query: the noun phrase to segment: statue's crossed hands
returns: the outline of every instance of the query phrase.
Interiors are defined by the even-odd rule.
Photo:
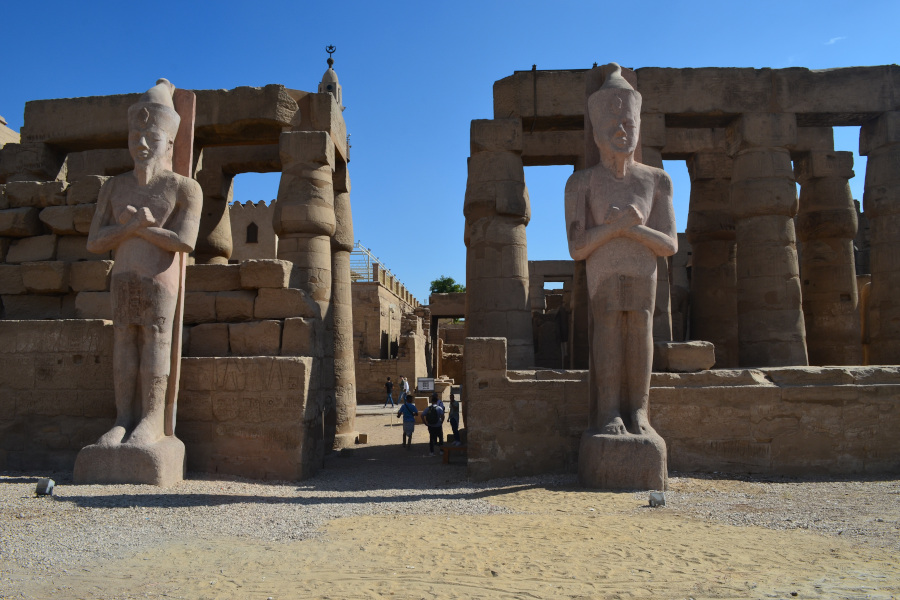
[[[138,227],[147,227],[155,224],[155,220],[150,210],[146,207],[141,207],[139,210],[129,204],[124,211],[119,216],[118,220],[121,225],[133,224]]]

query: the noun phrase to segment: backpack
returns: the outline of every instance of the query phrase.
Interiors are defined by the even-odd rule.
[[[427,425],[432,426],[436,426],[440,424],[440,416],[437,409],[437,405],[431,405],[425,412],[424,418]]]

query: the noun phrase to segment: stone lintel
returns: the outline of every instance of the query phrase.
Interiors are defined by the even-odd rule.
[[[570,164],[575,165],[579,160],[583,160],[585,143],[583,130],[525,132],[522,145],[522,158],[524,166],[536,166]]]

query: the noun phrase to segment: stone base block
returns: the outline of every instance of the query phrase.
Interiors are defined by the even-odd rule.
[[[712,368],[715,364],[715,347],[713,343],[705,341],[690,341],[688,342],[656,342],[654,345],[653,370],[657,372],[696,372]]]
[[[599,489],[622,489],[665,490],[667,486],[667,458],[665,441],[655,432],[645,435],[620,435],[602,434],[595,430],[588,430],[582,435],[578,460],[579,481],[585,487]]]
[[[146,484],[164,487],[171,486],[183,480],[185,471],[185,447],[183,442],[174,436],[168,436],[151,445],[137,445],[125,443],[112,446],[90,445],[85,447],[78,453],[74,469],[74,480],[76,484]]]
[[[335,450],[340,450],[344,448],[352,447],[356,444],[357,438],[360,434],[354,431],[354,432],[340,434],[336,434],[334,439],[333,448]]]

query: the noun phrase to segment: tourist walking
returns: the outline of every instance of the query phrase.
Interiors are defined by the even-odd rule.
[[[395,405],[392,394],[393,384],[390,377],[388,377],[385,386],[386,391],[387,395],[387,398],[383,407],[387,407],[388,401],[393,408]]]
[[[455,395],[451,392],[450,397],[450,406],[448,420],[452,429],[454,441],[451,445],[458,446],[462,444],[459,433],[459,402],[455,399]]]
[[[398,417],[402,416],[403,436],[403,445],[408,451],[411,446],[411,440],[415,425],[415,417],[419,414],[412,397],[407,396],[406,400],[400,407],[397,413]]]
[[[409,394],[410,390],[409,384],[407,379],[404,375],[401,378],[401,384],[400,401],[404,402]]]
[[[431,405],[423,412],[423,419],[428,428],[429,436],[429,451],[431,456],[435,456],[434,447],[436,443],[439,447],[443,444],[442,439],[442,427],[444,420],[444,411],[438,404],[437,394],[433,394],[431,398]]]

